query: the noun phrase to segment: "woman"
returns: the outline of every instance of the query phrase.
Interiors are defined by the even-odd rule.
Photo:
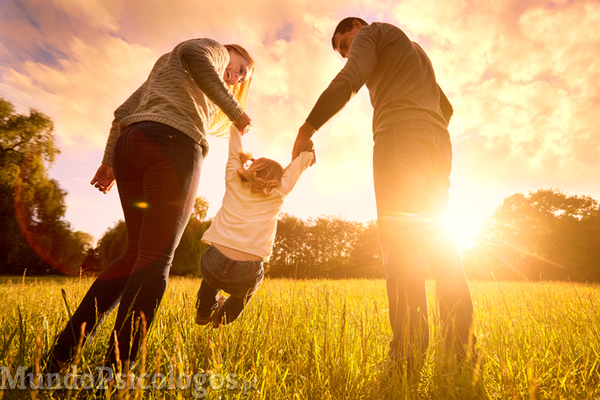
[[[231,120],[242,133],[251,127],[251,119],[244,111],[249,86],[254,67],[253,61],[248,52],[238,45],[222,45],[211,39],[192,39],[179,44],[170,52],[159,58],[147,79],[116,111],[102,163],[91,182],[100,191],[107,194],[116,180],[128,234],[127,252],[112,263],[98,276],[58,339],[48,366],[54,370],[61,369],[71,358],[83,332],[85,338],[89,337],[100,322],[120,302],[118,314],[105,361],[115,368],[120,359],[124,371],[129,370],[129,361],[135,359],[139,344],[142,318],[150,325],[164,293],[173,256],[192,211],[197,190],[202,162],[208,151],[207,134],[222,135],[228,133]]]

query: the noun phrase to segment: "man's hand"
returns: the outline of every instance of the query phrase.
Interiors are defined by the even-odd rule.
[[[110,191],[113,186],[115,182],[115,179],[112,167],[106,164],[101,164],[93,178],[90,183],[92,185],[100,191],[106,194]]]
[[[312,140],[309,140],[306,146],[303,151],[306,152],[312,152],[313,154],[313,158],[309,166],[314,166],[312,165],[316,164],[316,155],[314,147],[314,144]]]
[[[306,121],[300,128],[297,135],[294,145],[292,153],[292,161],[307,147],[308,143],[313,135],[317,131]]]
[[[252,125],[252,121],[251,119],[246,112],[242,112],[244,113],[236,120],[232,123],[236,126],[240,132],[242,136],[246,133],[248,132]]]

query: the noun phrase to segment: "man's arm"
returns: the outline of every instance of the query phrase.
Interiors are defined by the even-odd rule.
[[[377,62],[377,39],[371,31],[363,28],[354,38],[349,50],[346,64],[333,80],[327,88],[321,95],[306,120],[316,131],[342,109],[367,81],[371,74]]]
[[[371,74],[377,62],[376,47],[376,39],[369,31],[363,31],[356,34],[348,53],[348,60],[343,68],[332,81],[325,91],[321,95],[304,123],[299,130],[293,150],[292,159],[299,155],[315,132],[343,108],[365,83]]]

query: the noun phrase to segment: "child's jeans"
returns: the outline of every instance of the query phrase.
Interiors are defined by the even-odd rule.
[[[246,305],[261,285],[264,275],[263,261],[237,261],[224,256],[215,246],[210,246],[203,254],[201,260],[201,272],[203,279],[199,291],[196,305],[198,315],[209,317],[217,304],[219,289],[231,294],[217,313],[219,314],[212,316],[213,320],[222,321],[225,316],[224,324],[228,324],[238,318]]]

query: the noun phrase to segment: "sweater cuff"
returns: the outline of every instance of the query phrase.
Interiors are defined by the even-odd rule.
[[[232,110],[224,114],[228,115],[227,116],[232,122],[236,120],[244,113],[244,109],[241,107],[237,107]]]
[[[105,153],[102,159],[102,164],[104,164],[108,165],[112,167],[113,166],[112,159],[112,154]]]
[[[312,126],[316,133],[325,123],[327,121],[321,121],[316,117],[314,112],[311,112],[305,121]]]

